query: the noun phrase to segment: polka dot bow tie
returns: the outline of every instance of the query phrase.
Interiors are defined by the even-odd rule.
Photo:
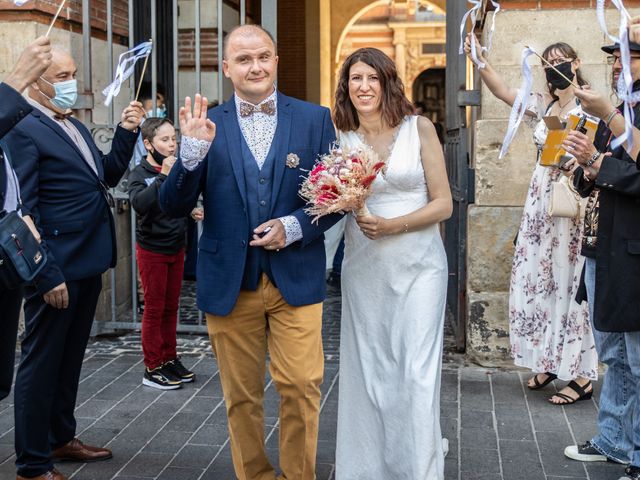
[[[243,102],[240,103],[240,117],[246,117],[250,116],[255,113],[262,113],[268,115],[274,115],[276,112],[275,104],[274,100],[270,100],[257,106],[255,106],[249,103]]]

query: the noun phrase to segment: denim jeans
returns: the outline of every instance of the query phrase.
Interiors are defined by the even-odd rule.
[[[608,457],[621,463],[631,463],[636,466],[640,466],[640,400],[640,332],[619,333],[615,332],[601,332],[594,327],[593,332],[599,360],[607,365],[608,369],[604,376],[599,404],[598,427],[599,432],[591,441],[594,447]],[[595,259],[586,258],[585,267],[585,279],[591,319],[593,324],[594,297],[596,289],[595,280]]]

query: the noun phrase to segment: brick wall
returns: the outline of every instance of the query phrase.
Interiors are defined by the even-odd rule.
[[[305,15],[305,0],[278,0],[278,53],[279,57],[278,80],[278,88],[287,95],[302,99],[307,97],[306,84],[306,38]]]
[[[218,28],[201,28],[200,43],[201,53],[200,58],[202,71],[218,71]],[[196,58],[195,43],[195,28],[180,28],[178,34],[178,47],[179,67],[181,71],[195,71]],[[258,0],[247,0],[246,7],[247,23],[256,23],[256,19],[260,19],[260,8]],[[239,13],[240,6],[238,0],[223,0],[225,4],[231,7]]]
[[[201,50],[200,54],[201,68],[204,71],[213,71],[217,70],[218,60],[218,32],[217,28],[202,28],[200,31]],[[181,70],[187,70],[194,69],[196,64],[195,33],[195,29],[180,29],[178,34],[179,65]]]
[[[0,0],[0,21],[31,21],[48,25],[58,9],[61,0],[33,0],[20,7],[16,7],[12,0]],[[82,0],[68,0],[56,22],[56,28],[77,33],[82,33]],[[128,32],[128,0],[112,0],[114,42],[127,44]],[[106,6],[106,0],[93,0],[91,4],[91,15],[92,35],[98,38],[106,38],[107,21]]]
[[[501,0],[500,3],[503,9],[564,9],[587,8],[596,8],[596,0]],[[624,0],[625,7],[640,6],[640,0]],[[607,5],[610,5],[611,1],[607,1]]]

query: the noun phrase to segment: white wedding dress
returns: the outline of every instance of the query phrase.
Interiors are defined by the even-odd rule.
[[[440,381],[447,279],[447,261],[438,226],[433,225],[419,231],[388,236],[372,241],[362,234],[352,214],[346,220],[344,261],[342,271],[342,306],[336,470],[336,480],[443,480],[444,463],[440,421]],[[405,117],[399,129],[387,163],[386,175],[378,174],[366,205],[372,214],[387,218],[405,215],[427,205],[428,195],[420,152],[417,117]],[[340,146],[353,147],[362,143],[356,132],[340,132]]]

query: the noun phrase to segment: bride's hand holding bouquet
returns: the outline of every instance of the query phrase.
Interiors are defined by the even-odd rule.
[[[352,149],[333,147],[329,153],[321,157],[301,186],[300,193],[301,197],[306,200],[308,205],[305,210],[308,214],[313,216],[313,222],[317,222],[320,217],[334,213],[345,213],[353,211],[362,218],[373,218],[366,208],[365,201],[370,193],[371,186],[379,171],[384,168],[385,163],[380,161],[378,156],[371,148],[363,147]]]

